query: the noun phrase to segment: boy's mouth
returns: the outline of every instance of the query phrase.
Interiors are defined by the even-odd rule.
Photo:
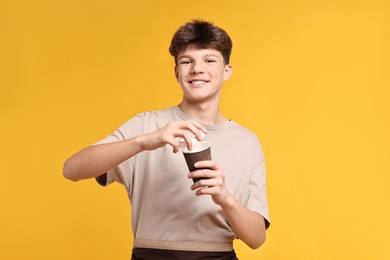
[[[189,83],[195,86],[201,86],[206,84],[207,83],[209,82],[205,80],[191,80],[193,81],[189,81]]]

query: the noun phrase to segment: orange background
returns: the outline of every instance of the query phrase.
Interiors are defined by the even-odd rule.
[[[222,107],[224,114],[255,132],[261,141],[266,155],[268,192],[272,224],[265,244],[254,252],[239,241],[234,243],[240,259],[332,260],[337,259],[390,259],[389,190],[390,183],[389,60],[390,5],[388,1],[362,0],[317,1],[301,0],[255,1],[120,1],[88,0],[30,1],[0,1],[0,155],[2,184],[0,191],[0,259],[129,259],[132,245],[130,222],[130,209],[124,189],[119,184],[103,189],[93,181],[71,182],[62,178],[62,166],[65,159],[78,150],[102,138],[136,113],[175,105],[181,100],[181,93],[173,74],[173,60],[167,52],[171,37],[179,25],[193,18],[203,18],[212,21],[228,31],[234,42],[231,62],[235,71],[231,79],[223,88]]]

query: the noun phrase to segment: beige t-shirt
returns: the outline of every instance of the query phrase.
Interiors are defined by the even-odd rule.
[[[190,189],[193,180],[187,178],[188,169],[182,152],[172,153],[172,146],[168,146],[152,151],[144,151],[127,160],[108,172],[106,185],[116,181],[124,185],[127,191],[131,203],[132,213],[132,228],[134,236],[134,246],[154,248],[184,250],[217,251],[227,251],[231,246],[232,241],[236,236],[227,222],[220,207],[213,202],[211,196],[197,196]],[[209,130],[204,140],[211,144],[212,159],[224,170],[226,186],[233,195],[247,208],[261,214],[264,218],[268,228],[269,220],[265,181],[265,169],[263,152],[256,136],[248,130],[232,121],[222,125],[204,126]],[[188,120],[189,116],[184,113],[176,106],[168,109],[142,113],[129,120],[106,138],[97,144],[119,141],[127,139],[159,129],[172,121]]]

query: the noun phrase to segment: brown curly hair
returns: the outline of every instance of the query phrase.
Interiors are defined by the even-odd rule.
[[[209,48],[214,49],[220,52],[224,59],[225,64],[229,64],[230,57],[232,48],[232,41],[228,34],[224,30],[210,22],[201,20],[193,20],[185,24],[178,29],[174,35],[171,42],[169,49],[170,54],[175,58],[176,66],[177,62],[178,54],[189,47],[193,47],[201,49],[205,49]]]

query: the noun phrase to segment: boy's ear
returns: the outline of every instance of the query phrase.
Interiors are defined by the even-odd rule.
[[[224,71],[223,80],[225,81],[229,80],[232,74],[233,70],[232,66],[229,63],[227,66],[226,64]]]
[[[177,67],[175,64],[174,69],[175,77],[177,81],[179,80],[178,77],[178,72]]]

